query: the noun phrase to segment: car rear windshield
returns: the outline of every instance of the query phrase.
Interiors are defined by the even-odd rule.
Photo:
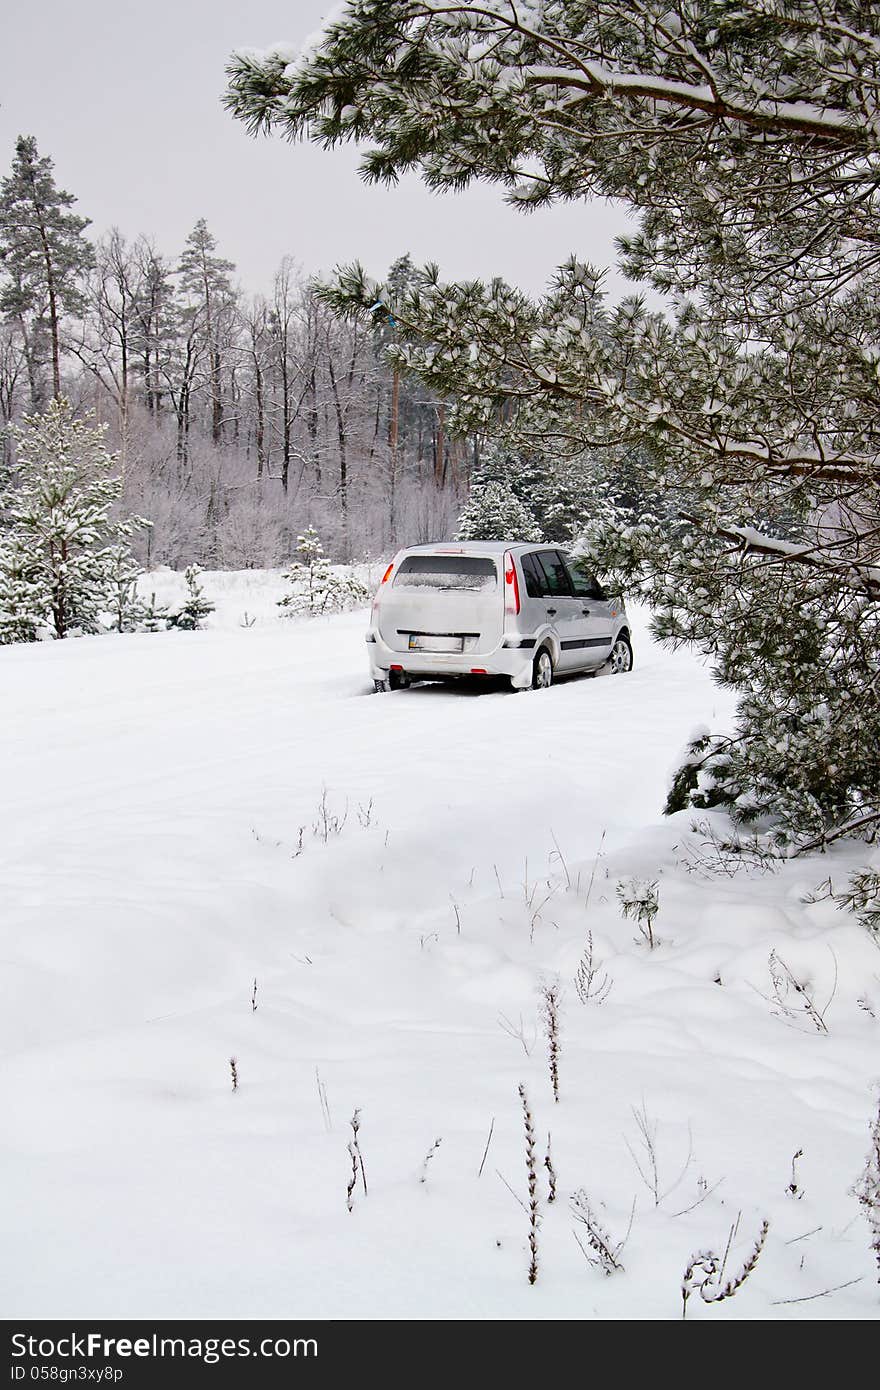
[[[408,556],[402,561],[392,584],[404,588],[455,591],[484,591],[496,587],[498,582],[495,562],[492,558],[460,555],[425,554]]]

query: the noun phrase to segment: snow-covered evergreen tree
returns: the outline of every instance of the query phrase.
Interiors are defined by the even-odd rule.
[[[40,588],[35,566],[20,536],[12,532],[0,536],[0,645],[37,640],[40,632],[41,620]]]
[[[539,539],[570,544],[600,518],[633,522],[641,519],[647,510],[659,516],[665,507],[660,493],[647,487],[644,476],[647,465],[643,450],[608,447],[598,452],[579,450],[573,457],[560,448],[525,447],[525,441],[504,433],[485,442],[472,481],[472,491],[488,482],[498,483],[516,495],[537,527]]]
[[[168,615],[168,626],[188,631],[194,631],[200,629],[205,618],[215,611],[215,605],[206,598],[200,580],[201,568],[194,563],[184,570],[184,577],[187,587],[187,596],[180,608]]]
[[[154,633],[167,630],[169,626],[170,613],[167,606],[157,603],[155,591],[152,591],[148,602],[144,604],[143,614],[140,622],[143,632]]]
[[[461,540],[490,540],[537,541],[542,539],[541,531],[533,514],[508,485],[501,481],[479,481],[473,485],[468,500],[459,517],[455,538]]]
[[[121,493],[121,480],[114,474],[115,456],[106,450],[104,426],[96,425],[92,417],[77,418],[66,399],[55,398],[44,415],[25,417],[22,426],[11,429],[16,443],[16,484],[0,494],[0,586],[7,606],[4,624],[5,640],[28,640],[48,628],[56,638],[101,631],[100,615],[114,606],[120,549],[136,527],[148,524],[136,517],[119,524],[111,515]],[[11,639],[8,634],[17,629],[19,636]]]
[[[112,584],[108,607],[114,629],[120,633],[135,631],[142,626],[148,610],[138,594],[138,581],[144,571],[131,552],[127,535],[123,535],[108,549],[108,560]]]
[[[278,603],[289,616],[314,616],[319,614],[341,612],[368,602],[369,592],[353,574],[335,574],[325,555],[322,543],[314,527],[310,526],[297,540],[298,559],[292,560],[283,577],[291,588]]]
[[[587,5],[548,0],[538,5],[439,5],[421,0],[357,0],[295,64],[277,50],[233,59],[227,104],[251,126],[332,142],[374,140],[363,166],[368,178],[389,180],[417,167],[432,187],[457,189],[476,179],[501,183],[511,201],[524,207],[593,195],[622,197],[641,214],[640,226],[622,244],[624,270],[673,295],[672,314],[650,313],[637,297],[609,309],[595,268],[570,261],[538,303],[499,281],[446,286],[429,266],[424,284],[395,302],[396,341],[387,356],[456,404],[449,428],[493,433],[502,417],[524,450],[540,453],[561,442],[570,457],[619,449],[638,461],[638,489],[663,503],[585,530],[592,564],[654,606],[656,634],[669,641],[695,641],[712,656],[720,679],[741,693],[735,735],[708,743],[703,785],[715,767],[717,787],[742,816],[772,816],[782,838],[804,847],[850,833],[873,834],[880,823],[880,396],[880,11],[862,4],[702,0],[670,10],[667,0]],[[326,295],[339,308],[368,315],[384,292],[356,266],[342,271]]]

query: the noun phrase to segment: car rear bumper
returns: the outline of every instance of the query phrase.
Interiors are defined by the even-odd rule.
[[[533,639],[520,638],[515,633],[505,638],[506,645],[502,644],[490,652],[436,653],[421,651],[397,651],[390,648],[375,631],[371,631],[366,638],[372,677],[376,680],[387,680],[389,671],[395,670],[415,679],[426,679],[478,675],[508,677],[517,687],[530,684],[535,643]]]

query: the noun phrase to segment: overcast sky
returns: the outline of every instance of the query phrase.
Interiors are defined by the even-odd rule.
[[[290,145],[278,137],[253,139],[221,106],[225,62],[236,47],[262,48],[282,39],[296,45],[321,25],[329,0],[150,0],[145,6],[130,0],[31,0],[7,13],[0,64],[0,170],[8,171],[18,133],[35,135],[41,153],[53,157],[58,183],[79,198],[78,212],[91,218],[95,234],[117,225],[128,238],[146,232],[168,256],[176,256],[195,220],[204,216],[247,290],[265,291],[282,256],[290,253],[309,274],[358,258],[377,276],[406,250],[418,261],[437,260],[446,278],[502,276],[532,292],[541,290],[554,266],[573,252],[602,266],[613,262],[613,238],[629,225],[621,209],[598,203],[547,210],[525,216],[504,206],[500,190],[478,186],[464,194],[432,195],[414,178],[392,189],[365,186],[356,173],[358,154],[352,146],[328,153],[310,145]],[[628,287],[615,275],[608,287],[618,294]]]

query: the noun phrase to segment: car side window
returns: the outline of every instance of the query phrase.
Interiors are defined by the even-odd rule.
[[[541,552],[536,556],[546,577],[547,585],[547,595],[555,597],[571,597],[572,592],[564,562],[558,552],[552,551]]]
[[[520,561],[525,581],[526,591],[528,598],[539,598],[547,596],[549,592],[543,570],[538,563],[538,557],[533,553],[522,555]]]
[[[568,556],[564,557],[566,568],[575,596],[600,600],[605,598],[604,592],[597,579],[581,564]]]

